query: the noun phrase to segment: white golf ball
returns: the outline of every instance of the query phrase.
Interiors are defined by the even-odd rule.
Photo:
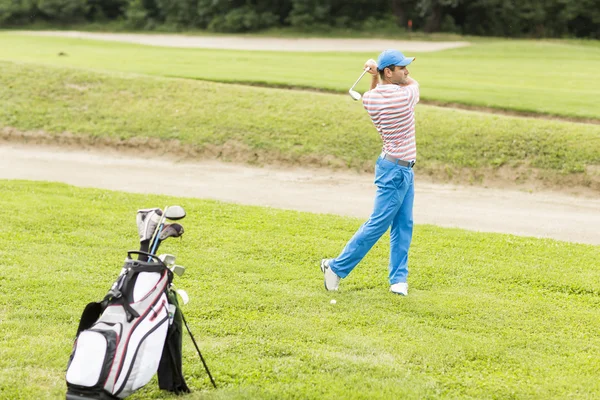
[[[333,298],[330,302],[330,304],[336,304],[336,300],[334,299]]]

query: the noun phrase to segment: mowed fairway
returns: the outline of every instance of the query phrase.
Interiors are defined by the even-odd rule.
[[[412,74],[422,85],[422,99],[427,100],[578,118],[600,119],[600,108],[596,106],[600,94],[600,81],[597,77],[600,61],[600,45],[596,42],[506,40],[477,40],[469,47],[430,53],[414,53],[418,59],[411,67]],[[293,53],[289,52],[214,50],[164,48],[78,39],[27,36],[3,31],[0,35],[0,60],[29,62],[62,66],[131,72],[226,82],[239,82],[289,87],[304,87],[341,92],[346,92],[358,75],[365,60],[376,57],[382,49],[376,48],[370,53]],[[358,86],[359,91],[367,90],[367,79]]]
[[[187,290],[193,300],[183,309],[220,389],[212,389],[188,337],[184,337],[184,372],[194,393],[181,399],[302,399],[545,398],[599,398],[600,384],[597,380],[600,319],[600,255],[598,247],[493,234],[481,234],[417,225],[411,256],[411,294],[405,298],[389,294],[386,280],[387,248],[385,240],[378,244],[336,294],[324,292],[318,262],[321,257],[335,255],[362,221],[353,219],[161,196],[127,194],[38,182],[0,181],[0,207],[4,210],[0,236],[0,392],[6,399],[64,399],[64,375],[80,314],[85,303],[101,299],[118,274],[127,250],[137,248],[136,209],[178,203],[188,211],[183,239],[164,242],[162,250],[175,254],[188,271],[175,284]],[[177,398],[158,391],[154,381],[131,398]]]

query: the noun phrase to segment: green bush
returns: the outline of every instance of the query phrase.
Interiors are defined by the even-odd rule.
[[[127,25],[133,28],[141,29],[146,25],[148,18],[148,11],[143,4],[143,0],[131,0],[125,14],[126,15]]]
[[[443,20],[440,27],[440,31],[448,33],[460,33],[460,29],[456,24],[455,20],[454,19],[451,15],[446,15]]]
[[[28,23],[33,19],[31,15],[35,15],[36,11],[34,2],[26,1],[0,0],[0,23],[7,25],[16,25]]]
[[[192,27],[194,28],[199,26],[199,19],[197,11],[198,7],[198,0],[155,0],[157,9],[160,13],[160,17],[159,20],[169,25],[183,28],[188,27]]]
[[[208,25],[209,30],[217,32],[248,32],[273,27],[278,24],[278,17],[270,12],[266,12],[260,13],[248,7],[243,7],[231,11],[223,16],[214,16]]]
[[[378,17],[372,16],[366,19],[361,23],[360,28],[368,32],[378,33],[381,32],[405,32],[405,28],[398,25],[395,19],[392,15],[386,15],[388,16]]]
[[[48,19],[61,22],[76,22],[84,19],[89,10],[88,0],[37,0],[37,9]]]

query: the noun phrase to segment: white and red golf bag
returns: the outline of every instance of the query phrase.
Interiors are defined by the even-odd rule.
[[[158,257],[145,253],[130,251],[121,273],[102,302],[89,303],[83,313],[66,373],[67,389],[67,400],[124,398],[147,384],[158,370],[169,329],[177,308],[169,294],[173,273]],[[132,260],[131,253],[149,255],[150,261]],[[183,392],[190,391],[183,381]],[[182,371],[174,371],[180,375]]]

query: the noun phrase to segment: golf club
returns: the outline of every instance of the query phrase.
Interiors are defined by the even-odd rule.
[[[178,220],[183,218],[187,215],[184,210],[181,206],[169,206],[164,208],[165,210],[161,218],[157,228],[151,241],[150,254],[155,254],[165,222],[165,219],[174,220]]]
[[[356,85],[362,78],[365,74],[365,73],[369,71],[369,69],[367,66],[356,81],[349,90],[349,93],[352,98],[357,101],[361,99],[361,94],[354,90],[354,88]]]
[[[151,239],[154,234],[159,223],[163,213],[160,208],[150,208],[146,209],[142,209],[138,210],[136,215],[136,219],[140,241],[141,242]]]
[[[168,224],[164,225],[159,237],[159,241],[163,241],[170,237],[180,237],[184,232],[183,226],[177,223],[173,223],[175,224]]]
[[[183,226],[177,223],[171,224],[164,224],[158,236],[154,250],[154,254],[159,249],[163,241],[170,237],[181,237],[184,232]]]
[[[175,274],[179,276],[183,275],[185,271],[185,267],[178,265],[175,264],[175,256],[170,254],[160,254],[159,258],[167,267],[169,269]]]

